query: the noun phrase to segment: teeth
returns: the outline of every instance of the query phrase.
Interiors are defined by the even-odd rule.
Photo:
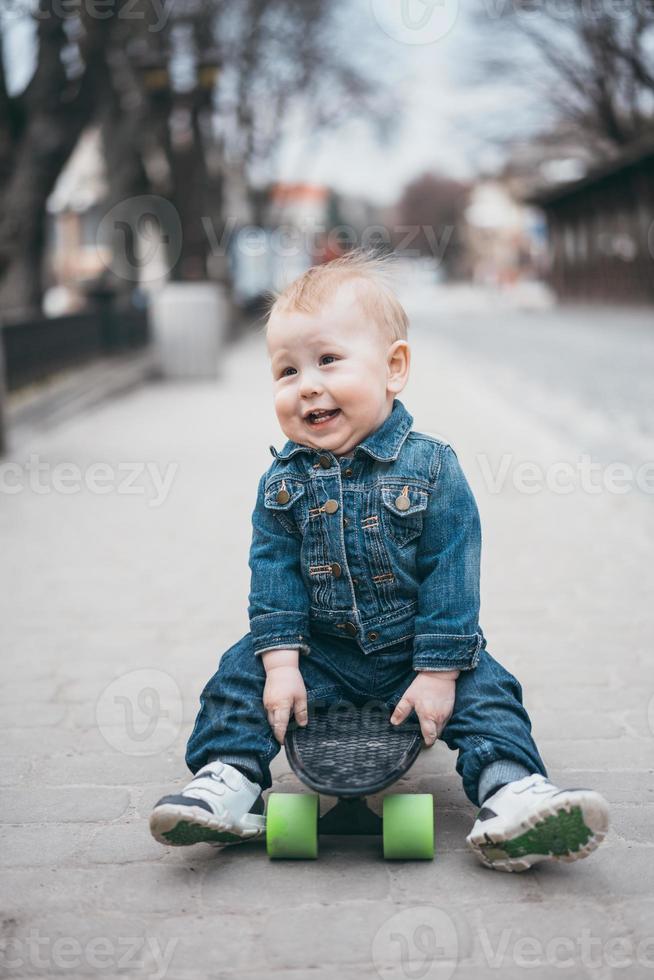
[[[329,411],[325,410],[323,411],[310,413],[309,418],[312,419],[320,419],[328,416],[334,413],[337,410],[333,410]]]

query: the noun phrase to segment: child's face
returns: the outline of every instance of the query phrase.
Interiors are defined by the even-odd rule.
[[[290,312],[273,314],[268,325],[267,341],[273,376],[275,410],[283,433],[292,441],[318,449],[329,449],[336,455],[347,454],[370,433],[380,426],[390,413],[394,396],[404,387],[408,376],[409,350],[406,341],[400,340],[389,345],[379,328],[364,313],[356,297],[354,282],[345,282],[319,313]],[[307,413],[319,409],[334,410],[334,414],[322,421],[312,421]]]

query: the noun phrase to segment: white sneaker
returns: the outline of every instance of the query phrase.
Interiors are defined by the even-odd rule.
[[[506,871],[522,871],[543,860],[574,861],[585,857],[597,848],[606,835],[609,821],[607,801],[598,793],[588,789],[559,789],[541,774],[533,775],[508,783],[486,799],[466,840],[484,866]]]
[[[220,845],[255,839],[265,834],[264,803],[259,785],[251,781],[234,766],[214,760],[202,767],[179,794],[165,796],[158,801],[151,814],[149,823],[152,836],[163,844],[179,846],[203,842]]]

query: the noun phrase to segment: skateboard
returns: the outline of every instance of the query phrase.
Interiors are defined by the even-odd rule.
[[[357,707],[349,703],[338,703],[327,706],[310,706],[307,726],[294,725],[288,729],[284,744],[291,769],[313,793],[271,793],[268,798],[266,816],[266,844],[268,856],[273,859],[317,859],[319,835],[381,835],[383,855],[386,859],[434,859],[433,798],[431,794],[389,794],[384,797],[382,817],[368,807],[365,797],[379,792],[396,782],[413,765],[421,747],[420,731],[413,727],[390,725],[391,711],[384,705]],[[337,803],[323,815],[319,817],[319,793],[337,798]]]

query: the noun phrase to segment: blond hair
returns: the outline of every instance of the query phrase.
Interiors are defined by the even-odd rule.
[[[361,249],[357,249],[327,263],[311,267],[281,291],[272,294],[266,322],[266,328],[274,313],[301,312],[312,314],[317,312],[336,292],[341,285],[350,281],[355,283],[357,299],[364,313],[373,320],[390,344],[400,339],[406,339],[409,322],[407,315],[393,289],[393,267],[395,260],[392,255],[380,255]]]

